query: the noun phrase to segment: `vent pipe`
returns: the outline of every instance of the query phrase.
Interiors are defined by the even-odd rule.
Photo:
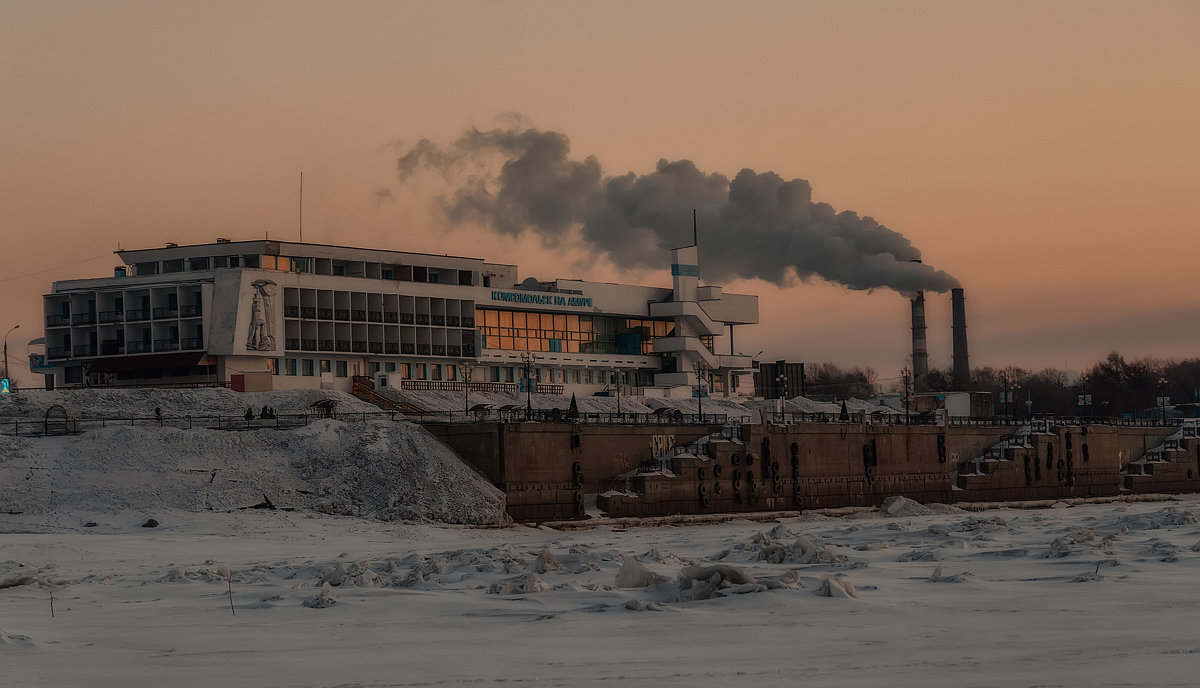
[[[970,384],[970,373],[966,327],[964,290],[960,288],[951,289],[952,311],[953,357],[953,374],[955,389],[960,390],[966,390]]]
[[[925,297],[923,291],[918,291],[915,298],[911,302],[912,336],[912,357],[913,391],[921,392],[926,390],[925,383],[928,372],[928,361],[929,357],[927,343],[925,309]]]

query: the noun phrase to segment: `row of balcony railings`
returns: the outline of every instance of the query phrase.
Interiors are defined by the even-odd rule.
[[[404,343],[369,342],[345,340],[286,338],[285,349],[291,351],[363,353],[390,355],[415,355],[457,357],[476,355],[474,346],[439,345]]]
[[[206,346],[202,338],[183,338],[181,339],[160,339],[149,342],[137,340],[124,341],[116,340],[105,340],[96,345],[77,345],[70,347],[47,347],[47,359],[82,358],[131,354],[201,350]]]
[[[284,317],[314,320],[384,323],[391,324],[412,324],[470,328],[474,328],[474,317],[447,316],[415,313],[400,313],[396,312],[288,306],[284,308]]]
[[[132,309],[77,313],[70,315],[55,314],[46,316],[46,327],[80,326],[93,325],[98,322],[102,324],[167,319],[202,317],[202,307],[198,305],[186,305],[177,307],[159,307],[151,309]]]

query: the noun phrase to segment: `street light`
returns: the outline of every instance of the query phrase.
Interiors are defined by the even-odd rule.
[[[1158,389],[1159,395],[1157,400],[1160,406],[1160,417],[1161,421],[1165,426],[1165,410],[1167,402],[1166,389],[1168,381],[1165,377],[1161,377],[1158,381]]]
[[[779,405],[781,418],[785,409],[784,399],[786,394],[788,380],[788,376],[782,371],[786,370],[780,366],[780,371],[776,378],[777,387],[779,394]]]
[[[3,342],[4,377],[9,380],[11,386],[11,375],[8,363],[7,346],[7,338],[10,333],[21,326],[18,324],[9,329],[5,334]]]
[[[707,371],[707,366],[703,360],[698,360],[693,366],[697,376],[697,383],[696,392],[698,403],[698,414],[700,417],[700,422],[703,422],[702,400],[705,392],[703,384],[705,372]]]
[[[530,421],[532,414],[531,394],[532,386],[532,369],[537,357],[531,351],[524,351],[520,357],[525,369],[525,383],[527,395],[527,414],[526,419]]]
[[[459,366],[461,375],[464,385],[464,412],[467,413],[470,409],[469,398],[470,384],[472,375],[472,371],[470,367],[471,361],[460,361]]]

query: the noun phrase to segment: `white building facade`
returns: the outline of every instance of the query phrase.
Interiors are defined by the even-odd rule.
[[[487,263],[481,259],[290,242],[220,240],[211,244],[117,251],[124,264],[111,278],[59,281],[44,298],[46,348],[56,385],[226,384],[252,373],[260,381],[268,371],[272,389],[329,388],[349,391],[356,376],[370,376],[377,384],[418,389],[449,389],[465,381],[499,391],[523,389],[528,376],[538,391],[589,394],[607,390],[662,396],[689,396],[699,389],[719,397],[737,394],[742,376],[749,390],[750,357],[713,351],[713,338],[758,321],[757,296],[724,293],[720,287],[700,285],[695,246],[673,251],[673,289],[561,279],[550,282],[518,281],[517,266]]]

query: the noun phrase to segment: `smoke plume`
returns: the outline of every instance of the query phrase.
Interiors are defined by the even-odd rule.
[[[692,209],[697,210],[700,260],[705,278],[716,282],[737,278],[758,278],[780,285],[815,276],[854,290],[889,288],[908,295],[920,290],[946,292],[959,283],[945,272],[915,261],[921,254],[905,236],[851,211],[838,212],[827,203],[813,202],[810,184],[804,179],[785,180],[775,173],[743,169],[731,179],[719,173],[702,173],[691,160],[660,161],[653,173],[607,176],[595,158],[571,159],[569,138],[558,132],[515,126],[484,131],[472,128],[448,146],[423,139],[399,158],[397,168],[401,182],[423,170],[440,171],[454,186],[438,203],[451,223],[478,223],[504,234],[536,233],[546,245],[555,246],[580,234],[589,246],[622,268],[657,268],[665,264],[670,248],[692,244]],[[488,163],[502,159],[498,172]]]

